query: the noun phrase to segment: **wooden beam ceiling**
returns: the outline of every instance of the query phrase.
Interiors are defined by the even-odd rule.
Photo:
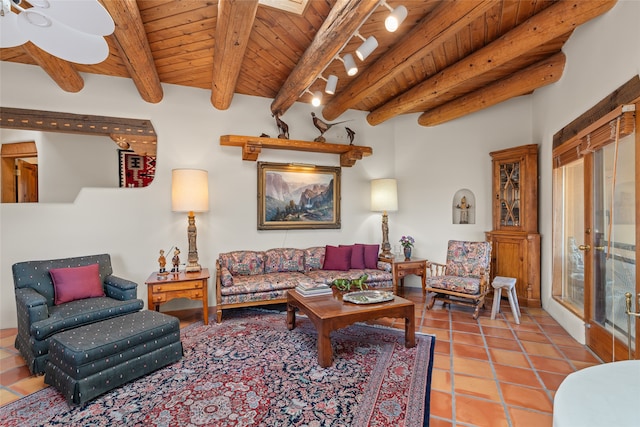
[[[259,0],[218,0],[218,16],[216,28],[213,61],[211,102],[214,107],[221,110],[225,110],[229,108],[236,89],[236,85],[255,18]]]
[[[370,125],[377,125],[391,118],[417,108],[428,110],[437,106],[438,99],[444,92],[452,90],[468,81],[502,66],[529,51],[574,30],[578,26],[610,9],[617,2],[613,0],[608,1],[559,1],[515,28],[508,33],[423,82],[417,85],[373,111],[366,117]]]
[[[313,40],[287,78],[271,105],[271,112],[277,116],[282,116],[299,98],[302,93],[313,83],[316,78],[335,57],[362,23],[378,5],[378,0],[338,0],[316,34]]]
[[[350,109],[368,111],[368,124],[377,125],[400,114],[421,112],[418,124],[431,126],[466,115],[556,81],[561,75],[566,58],[558,55],[573,29],[613,8],[617,0],[484,0],[470,1],[432,0],[404,2],[410,14],[396,33],[386,33],[382,24],[389,11],[376,0],[328,0],[308,2],[300,14],[259,5],[259,0],[100,0],[113,18],[117,28],[109,38],[110,56],[100,64],[87,65],[68,63],[52,56],[29,43],[18,47],[0,49],[0,60],[40,66],[62,90],[76,93],[84,88],[83,72],[131,78],[143,100],[154,104],[164,99],[161,82],[211,90],[212,108],[228,109],[235,93],[273,98],[269,113],[281,116],[296,102],[308,102],[310,98],[305,89],[320,90],[325,84],[318,76],[339,75],[337,93],[328,99],[322,111],[325,119],[334,120]],[[352,36],[357,30],[364,36],[375,35],[380,45],[370,57],[358,64],[359,74],[349,78],[337,57],[353,51],[362,41]],[[400,4],[401,0],[389,0],[392,8]]]

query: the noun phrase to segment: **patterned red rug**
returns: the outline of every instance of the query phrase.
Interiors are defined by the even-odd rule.
[[[223,323],[204,326],[201,322],[182,329],[181,334],[185,355],[182,360],[97,398],[81,406],[70,407],[52,386],[0,408],[0,424],[4,426],[34,426],[67,425],[100,426],[123,425],[198,426],[429,426],[429,400],[435,336],[416,334],[416,348],[404,348],[404,331],[361,325],[354,325],[333,333],[334,363],[330,368],[320,368],[317,362],[316,331],[307,317],[299,316],[296,329],[288,331],[284,314],[250,310],[226,311]]]

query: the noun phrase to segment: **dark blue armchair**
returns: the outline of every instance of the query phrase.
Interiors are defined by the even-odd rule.
[[[60,332],[103,320],[138,311],[143,308],[143,301],[137,298],[137,283],[113,276],[110,254],[97,255],[60,259],[20,262],[12,266],[18,321],[18,332],[15,345],[25,359],[31,372],[35,374],[42,374],[48,358],[49,341],[52,336]],[[48,270],[58,268],[87,266],[95,263],[99,264],[99,275],[104,287],[105,296],[75,300],[57,305],[54,304],[54,285]]]

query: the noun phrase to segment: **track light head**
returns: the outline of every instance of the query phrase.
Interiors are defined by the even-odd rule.
[[[325,88],[325,93],[332,95],[335,94],[336,89],[338,80],[338,76],[331,74],[333,75],[329,75]]]
[[[401,5],[395,8],[385,20],[385,26],[388,32],[395,32],[405,19],[406,19],[408,12],[405,6]]]
[[[370,36],[356,49],[355,53],[358,58],[363,61],[378,47],[378,41],[374,36]]]
[[[348,76],[354,76],[358,71],[355,61],[352,55],[350,54],[346,54],[343,59],[344,65]]]

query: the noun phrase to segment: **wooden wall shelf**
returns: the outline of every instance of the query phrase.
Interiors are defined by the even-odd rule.
[[[371,147],[328,143],[311,142],[307,141],[249,136],[227,135],[221,135],[220,140],[220,146],[235,146],[242,147],[242,160],[256,161],[263,148],[288,150],[335,154],[340,154],[340,165],[343,167],[350,167],[354,165],[356,161],[371,155],[373,151]]]

